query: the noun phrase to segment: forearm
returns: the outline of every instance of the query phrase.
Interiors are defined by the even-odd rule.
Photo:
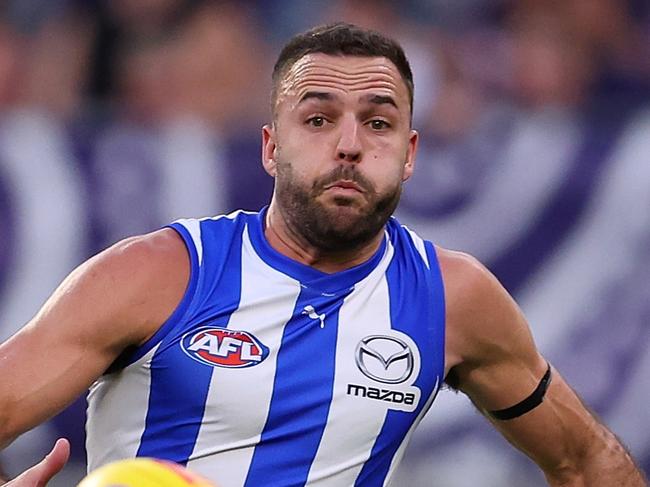
[[[593,487],[606,486],[629,487],[644,487],[648,485],[641,471],[636,465],[630,454],[611,432],[605,431],[605,441],[600,445],[591,448],[577,461],[570,465],[566,465],[554,471],[545,471],[547,479],[552,487]]]

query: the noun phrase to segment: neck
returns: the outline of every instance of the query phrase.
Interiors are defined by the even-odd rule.
[[[325,251],[310,244],[297,230],[289,225],[279,209],[272,203],[267,212],[264,233],[268,242],[275,250],[291,259],[319,270],[326,273],[333,273],[343,271],[361,264],[371,258],[380,246],[384,235],[381,231],[372,239],[359,247],[337,251]]]

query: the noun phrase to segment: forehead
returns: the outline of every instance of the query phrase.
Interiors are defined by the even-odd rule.
[[[320,53],[306,55],[296,61],[280,81],[278,92],[278,103],[287,98],[301,98],[304,93],[314,90],[319,91],[336,91],[344,93],[362,93],[370,91],[374,93],[388,95],[397,99],[407,107],[408,103],[408,90],[399,71],[391,61],[384,57],[369,57],[338,55],[328,55]]]

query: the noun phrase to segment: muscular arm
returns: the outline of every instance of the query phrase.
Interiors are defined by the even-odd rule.
[[[614,485],[622,487],[634,487],[646,485],[629,454],[613,434],[592,415],[556,370],[552,368],[552,379],[542,403],[532,410],[514,419],[496,421],[488,412],[511,407],[529,396],[536,388],[547,369],[547,363],[537,350],[524,317],[514,301],[492,275],[474,259],[462,254],[441,250],[440,254],[445,286],[447,306],[447,325],[448,381],[455,387],[467,394],[474,403],[509,441],[535,461],[544,472],[550,484],[554,486],[579,486]]]
[[[0,346],[0,449],[19,435],[56,414],[86,390],[107,368],[125,347],[142,343],[156,331],[181,300],[189,278],[189,260],[182,240],[172,229],[166,229],[147,235],[128,239],[93,257],[70,274],[53,294],[33,319],[20,331]]]

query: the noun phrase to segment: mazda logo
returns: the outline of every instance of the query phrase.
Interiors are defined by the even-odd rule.
[[[404,382],[411,376],[414,366],[413,352],[405,341],[398,338],[380,335],[371,335],[362,339],[357,346],[355,355],[356,363],[361,372],[372,380],[388,384],[396,384]]]

